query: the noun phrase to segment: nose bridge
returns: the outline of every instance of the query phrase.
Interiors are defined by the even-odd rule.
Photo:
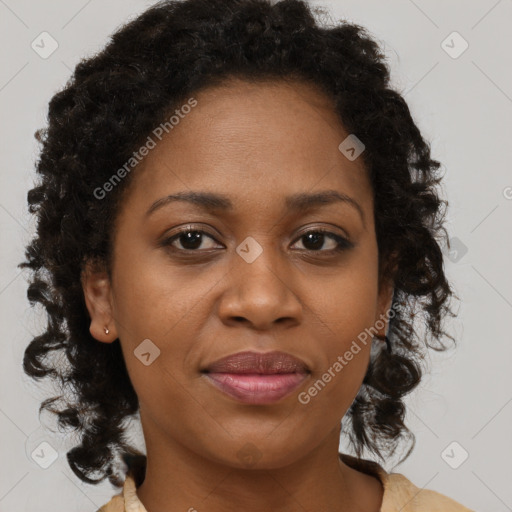
[[[279,320],[292,318],[295,322],[300,321],[302,308],[299,299],[293,289],[293,284],[290,280],[291,273],[284,263],[278,245],[272,243],[272,236],[258,238],[248,237],[236,248],[236,254],[229,280],[229,289],[222,298],[219,312],[224,321],[240,320],[244,319],[258,328],[264,328]]]

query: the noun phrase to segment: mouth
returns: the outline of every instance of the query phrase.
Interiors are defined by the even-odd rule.
[[[203,376],[219,391],[240,402],[252,404],[267,404],[276,402],[291,394],[296,389],[308,378],[311,372],[308,367],[302,360],[283,352],[258,353],[254,352],[242,352],[219,360],[202,370]]]
[[[218,389],[233,398],[244,403],[257,404],[269,404],[280,400],[293,392],[308,376],[308,374],[299,373],[279,374],[234,374],[212,373],[205,373],[205,377]]]

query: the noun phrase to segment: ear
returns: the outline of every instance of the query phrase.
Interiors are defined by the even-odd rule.
[[[382,282],[379,287],[377,314],[375,321],[375,323],[380,325],[384,321],[386,326],[379,330],[379,336],[383,339],[387,332],[389,321],[389,311],[391,307],[393,298],[394,290],[394,283],[389,280],[388,281]],[[381,322],[377,321],[381,320]]]
[[[384,328],[379,330],[379,336],[383,339],[387,332],[389,321],[389,314],[392,304],[395,286],[394,276],[397,269],[396,260],[396,255],[394,252],[391,258],[392,263],[389,264],[386,274],[387,278],[381,277],[379,280],[379,287],[377,305],[377,316],[375,320],[375,324],[379,320],[386,322]],[[393,269],[389,272],[389,268]]]
[[[106,343],[111,343],[117,339],[117,333],[116,326],[113,315],[113,305],[111,285],[106,269],[101,265],[88,261],[82,271],[81,280],[86,305],[91,319],[90,330],[91,335],[98,341]],[[109,330],[108,335],[105,331],[106,327]]]

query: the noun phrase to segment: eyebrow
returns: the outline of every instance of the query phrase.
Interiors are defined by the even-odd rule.
[[[233,211],[234,207],[232,202],[227,196],[208,192],[188,191],[175,193],[159,199],[152,204],[146,213],[146,217],[162,207],[174,202],[186,202],[197,206],[206,211]],[[349,196],[334,190],[326,190],[321,192],[311,193],[301,193],[289,196],[285,198],[285,203],[288,209],[294,211],[337,203],[343,203],[348,205],[355,209],[360,215],[364,224],[365,220],[364,212],[359,203]]]

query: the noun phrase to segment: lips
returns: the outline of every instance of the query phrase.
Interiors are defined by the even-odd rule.
[[[308,366],[301,360],[289,354],[282,352],[259,353],[255,352],[241,352],[216,361],[211,364],[202,372],[205,378],[217,389],[237,401],[252,404],[269,404],[280,400],[289,395],[307,379],[310,373]]]
[[[252,374],[275,374],[298,373],[308,373],[309,369],[303,361],[287,353],[277,351],[265,353],[247,351],[241,352],[228,356],[213,363],[208,366],[205,371],[209,373]]]

